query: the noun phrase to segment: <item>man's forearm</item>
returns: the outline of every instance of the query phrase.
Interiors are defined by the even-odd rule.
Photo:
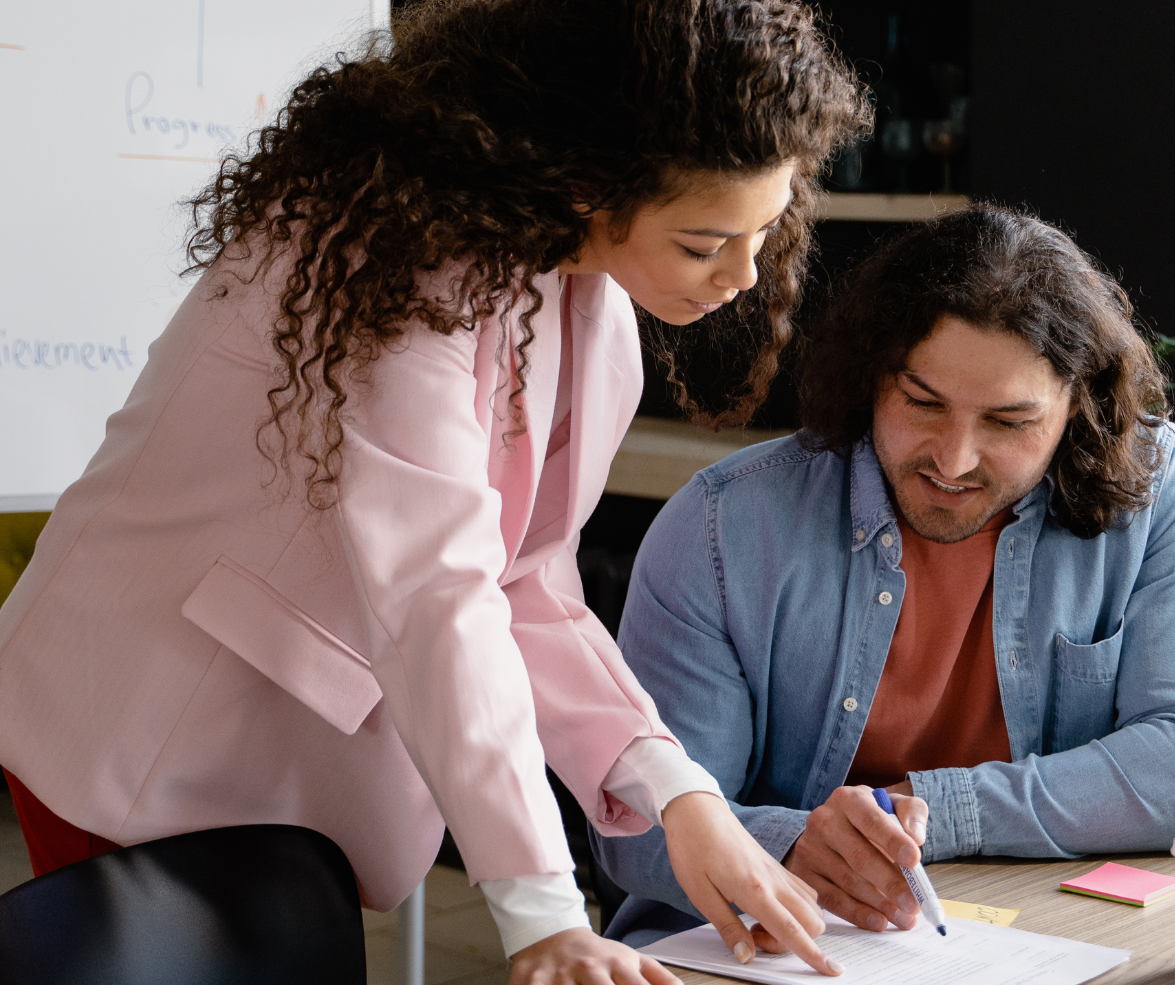
[[[1175,788],[1170,781],[1169,764],[1175,756],[1175,722],[1170,715],[1138,723],[1084,746],[1043,757],[1033,756],[1015,763],[988,762],[972,768],[950,768],[908,774],[914,793],[927,802],[930,816],[924,855],[927,862],[971,854],[1003,854],[1027,857],[1074,857],[1085,853],[1166,849],[1175,835]]]

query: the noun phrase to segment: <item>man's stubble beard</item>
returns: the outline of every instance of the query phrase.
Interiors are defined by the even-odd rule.
[[[1004,502],[1000,499],[995,500],[999,505],[983,511],[974,518],[959,518],[954,510],[928,505],[916,510],[910,503],[902,501],[906,498],[900,491],[901,486],[895,486],[890,482],[897,506],[908,525],[919,535],[925,539],[936,543],[947,544],[957,543],[976,534],[995,516],[1018,498]],[[977,481],[969,477],[968,482]]]
[[[918,535],[933,542],[944,544],[956,543],[975,535],[994,517],[1027,495],[1039,483],[1044,471],[1022,489],[1003,490],[983,469],[977,469],[959,477],[958,484],[979,484],[991,498],[989,506],[973,517],[961,518],[951,509],[930,505],[917,510],[908,500],[903,491],[903,482],[921,471],[937,473],[936,465],[931,458],[917,458],[894,469],[886,464],[883,448],[874,445],[891,498],[907,523]],[[922,481],[915,477],[913,481]]]

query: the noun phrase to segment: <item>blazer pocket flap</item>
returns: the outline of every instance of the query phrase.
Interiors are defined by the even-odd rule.
[[[353,734],[383,695],[367,659],[288,600],[257,575],[222,555],[181,607],[181,614],[345,734]]]

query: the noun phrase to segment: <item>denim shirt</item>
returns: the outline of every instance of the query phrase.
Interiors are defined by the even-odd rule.
[[[872,706],[906,591],[901,538],[873,447],[866,438],[847,457],[806,451],[793,436],[744,449],[696,475],[660,512],[638,554],[618,639],[626,659],[691,757],[712,773],[748,831],[780,860],[804,829],[807,815],[845,781]],[[914,792],[930,806],[925,861],[979,853],[1041,857],[1168,849],[1175,832],[1175,492],[1166,481],[1175,430],[1165,425],[1158,433],[1165,459],[1153,485],[1153,502],[1129,522],[1085,541],[1062,527],[1048,506],[1053,483],[1047,478],[1014,506],[1015,519],[1000,533],[994,562],[993,617],[995,660],[1012,761],[909,773]],[[672,875],[661,828],[639,837],[592,839],[597,856],[613,880],[630,893],[697,915]]]

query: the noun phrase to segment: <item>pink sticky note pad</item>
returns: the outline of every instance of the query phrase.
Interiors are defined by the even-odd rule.
[[[1087,874],[1060,884],[1060,888],[1071,892],[1123,902],[1139,906],[1145,906],[1175,891],[1175,877],[1116,863],[1107,862]]]

